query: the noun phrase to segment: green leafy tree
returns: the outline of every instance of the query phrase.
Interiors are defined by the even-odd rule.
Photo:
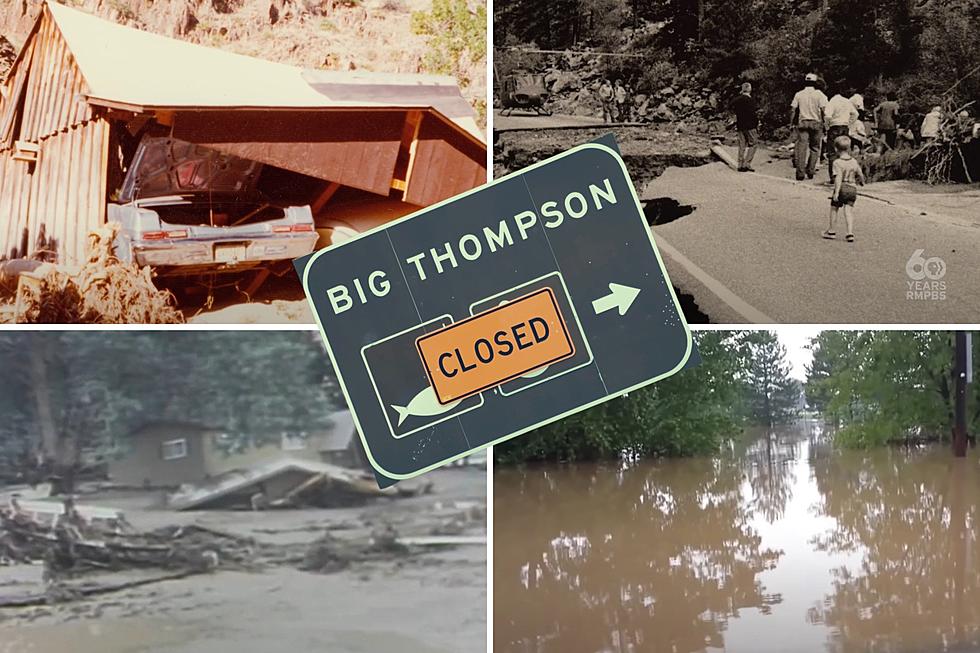
[[[0,332],[0,367],[8,372],[0,408],[6,419],[0,426],[0,449],[23,470],[50,477],[54,493],[71,492],[79,467],[103,459],[124,443],[126,436],[142,423],[156,419],[178,419],[224,425],[233,436],[257,442],[279,438],[282,431],[303,431],[327,423],[332,407],[338,404],[336,382],[315,334],[284,332],[152,332],[107,333],[103,332]]]
[[[867,447],[913,438],[942,440],[948,438],[953,426],[953,335],[948,332],[913,331],[873,331],[869,332],[852,332],[846,336],[832,332],[821,333],[814,343],[816,361],[818,356],[829,361],[829,372],[821,378],[810,377],[812,383],[827,399],[825,410],[844,426],[837,434],[838,441],[848,446]],[[968,400],[968,429],[973,432],[980,426],[980,389],[972,383]],[[975,365],[978,357],[973,351]]]
[[[653,456],[677,456],[713,453],[724,438],[737,432],[741,424],[743,392],[742,385],[746,351],[743,334],[738,332],[707,331],[694,334],[703,361],[695,367],[683,370],[671,377],[621,398],[610,401],[494,447],[496,459],[505,463],[538,460],[561,461]]]
[[[826,416],[836,420],[842,407],[852,412],[854,407],[850,401],[841,401],[840,396],[851,396],[847,389],[851,372],[849,365],[853,358],[853,354],[859,346],[860,333],[851,331],[823,331],[811,343],[812,361],[807,367],[806,397],[809,405]]]
[[[471,82],[470,71],[474,64],[486,60],[486,8],[482,3],[471,9],[467,0],[434,0],[430,11],[417,11],[412,13],[411,26],[412,32],[429,37],[429,49],[425,56],[426,66],[433,72],[455,76],[460,83],[467,87]]]
[[[920,110],[925,110],[943,96],[950,96],[957,107],[972,101],[980,101],[980,62],[977,55],[980,50],[980,31],[976,27],[980,22],[980,4],[972,0],[947,0],[943,2],[930,2],[930,10],[923,15],[920,42],[920,65],[902,81],[901,93],[903,97],[914,100]]]

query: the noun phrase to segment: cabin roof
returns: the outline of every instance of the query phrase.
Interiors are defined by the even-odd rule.
[[[434,110],[461,131],[484,142],[471,107],[462,96],[454,79],[449,76],[309,70],[190,43],[113,23],[53,1],[47,0],[46,6],[75,59],[88,87],[87,101],[93,104],[138,110],[283,109],[301,110],[336,109],[366,109]]]

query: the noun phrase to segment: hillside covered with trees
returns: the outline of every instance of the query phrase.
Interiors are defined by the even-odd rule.
[[[681,87],[717,92],[723,101],[735,94],[737,82],[752,81],[762,109],[764,129],[770,133],[788,123],[788,105],[804,74],[813,71],[825,78],[831,91],[858,91],[875,101],[889,91],[897,92],[900,102],[911,111],[924,112],[943,98],[958,107],[980,99],[980,3],[972,0],[558,0],[544,4],[526,0],[508,0],[494,5],[495,46],[500,49],[501,65],[562,68],[598,62],[600,73],[626,81],[638,92],[656,97],[668,87],[672,96]],[[524,48],[612,53],[631,56],[530,55],[520,54]]]

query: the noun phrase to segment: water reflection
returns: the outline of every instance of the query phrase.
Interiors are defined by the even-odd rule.
[[[643,462],[628,466],[588,465],[499,470],[495,475],[495,650],[528,652],[739,651],[943,651],[976,644],[980,627],[980,576],[975,568],[980,477],[976,457],[955,461],[945,449],[881,450],[870,454],[832,451],[816,423],[808,422],[794,428],[763,435],[716,458]]]

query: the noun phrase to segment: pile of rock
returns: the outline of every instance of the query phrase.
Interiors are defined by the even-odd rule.
[[[688,127],[684,131],[703,132],[724,131],[724,101],[719,92],[703,85],[694,75],[674,75],[652,88],[634,88],[629,99],[631,106],[630,122],[646,122],[683,123]],[[603,74],[599,55],[565,53],[553,58],[537,70],[543,73],[551,96],[545,105],[547,109],[558,114],[598,117],[602,116],[598,93]]]
[[[666,121],[672,121],[693,116],[699,116],[708,120],[715,118],[722,107],[720,98],[718,93],[709,88],[696,86],[696,80],[690,79],[691,85],[669,85],[660,89],[647,98],[649,114],[653,120]]]

